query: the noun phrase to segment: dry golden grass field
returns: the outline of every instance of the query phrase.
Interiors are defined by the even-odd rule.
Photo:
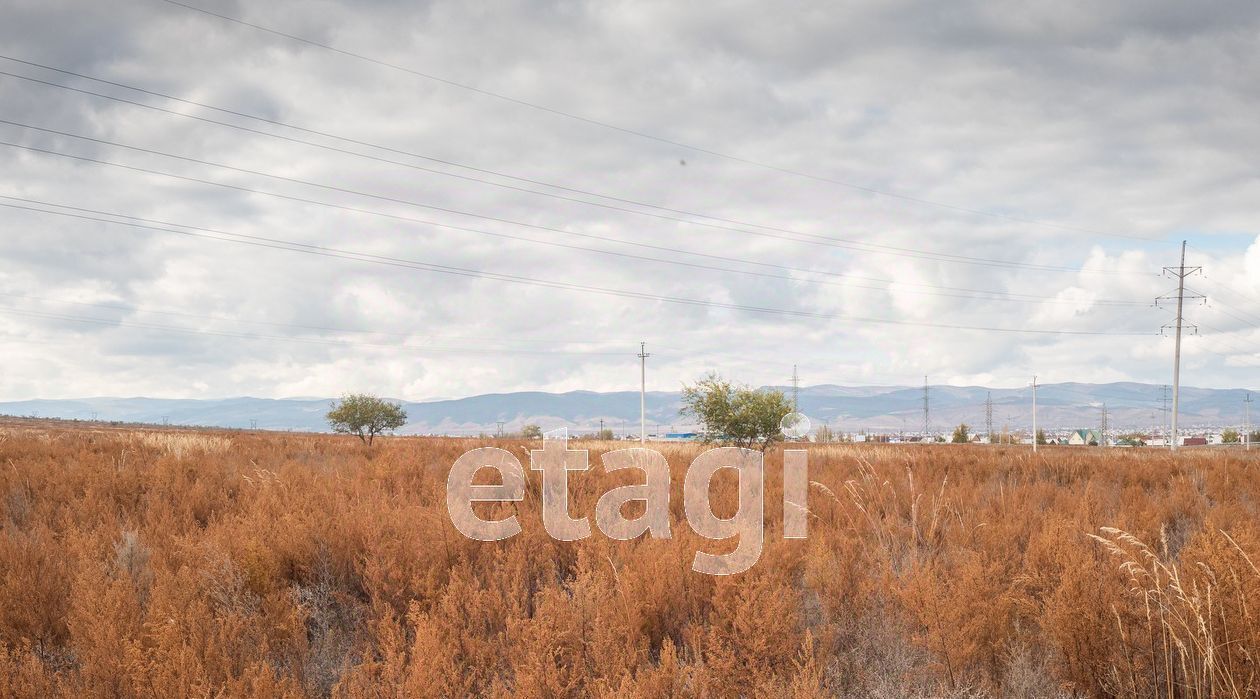
[[[0,696],[7,697],[430,697],[983,697],[1242,697],[1260,693],[1260,452],[1124,450],[958,446],[810,446],[809,538],[782,539],[781,450],[767,456],[766,546],[759,562],[747,573],[720,578],[690,572],[694,551],[729,552],[734,543],[703,540],[690,530],[682,513],[681,476],[700,445],[661,445],[672,466],[672,539],[554,541],[541,528],[536,471],[517,510],[524,532],[496,544],[467,540],[451,526],[445,504],[446,470],[475,440],[391,438],[367,449],[351,437],[80,428],[33,423],[0,426]],[[596,498],[629,473],[603,474],[597,454],[618,444],[591,442],[592,470],[572,476],[572,513],[592,517]],[[734,511],[734,477],[714,480],[718,515]],[[502,442],[527,464],[526,442]]]

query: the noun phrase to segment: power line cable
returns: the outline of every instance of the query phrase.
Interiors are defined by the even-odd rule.
[[[1231,345],[1232,349],[1226,350],[1221,342],[1224,339],[1218,336],[1227,332],[1201,323],[1194,324],[1195,329],[1200,327],[1219,334],[1209,340],[1203,335],[1196,332],[1189,337],[1204,340],[1215,349],[1205,348],[1207,351],[1227,359],[1235,358],[1237,354],[1249,355],[1255,354],[1256,350],[1243,348]],[[1156,306],[1157,309],[1170,313],[1172,312],[1160,306]]]
[[[382,195],[205,160],[8,120],[0,119],[0,123],[99,144],[301,185],[482,220],[570,235],[576,233],[551,226],[531,223]],[[1011,269],[1020,269],[1077,274],[1116,274],[1120,272],[1094,270],[929,252],[889,246],[878,246],[883,249],[870,249],[868,244],[834,237],[811,234],[798,234],[802,237],[732,228],[728,231],[781,240],[836,248],[871,254],[880,254],[958,264],[964,264]],[[127,165],[120,163],[1,141],[1,145],[152,174],[320,205],[327,203],[228,184]],[[626,243],[622,240],[591,234],[581,234],[587,237]],[[446,225],[433,222],[424,222],[430,225]],[[1142,272],[1139,276],[1151,276]]]
[[[250,133],[322,149],[413,169],[436,175],[455,178],[526,193],[628,213],[722,230],[736,230],[726,226],[718,226],[672,216],[668,216],[561,195],[422,166],[286,136],[192,115],[120,98],[0,71],[0,75],[18,78],[157,111],[175,116],[193,119]],[[412,153],[406,153],[410,156],[516,180],[535,183],[549,187],[588,194],[592,196],[631,203],[640,206],[692,216],[770,230],[778,230],[799,235],[812,235],[765,225],[728,219],[674,209],[566,187],[483,169]],[[257,117],[249,117],[276,124],[283,123]],[[220,109],[193,102],[189,103],[211,109]],[[879,243],[862,243],[879,248]],[[355,143],[365,143],[352,139],[342,139]],[[381,146],[371,146],[388,150],[396,150]],[[239,113],[228,110],[221,110],[233,114]],[[343,138],[338,136],[327,135],[331,138]],[[288,126],[297,129],[302,127]],[[109,84],[117,84],[105,80]]]
[[[790,317],[845,321],[849,322],[978,331],[1049,335],[1130,336],[1149,336],[1149,333],[1122,333],[1102,331],[1035,329],[977,326],[854,316],[840,314],[747,305],[664,295],[512,275],[307,244],[267,237],[217,231],[212,234],[204,232],[213,229],[180,225],[182,229],[161,227],[66,212],[49,210],[0,202],[0,206],[21,210],[205,239],[403,268],[464,277],[493,280],[516,284],[683,305]]]
[[[0,141],[0,145],[154,175],[324,207],[500,238],[638,260],[716,271],[788,280],[803,283],[823,284],[885,290],[881,287],[856,284],[839,284],[816,279],[808,279],[693,263],[675,259],[659,258],[525,237],[339,204],[210,180],[30,146]],[[521,225],[569,236],[623,244],[636,247],[810,274],[844,278],[872,279],[894,285],[896,281],[854,276],[822,270],[812,270],[686,250],[533,224],[519,223]],[[949,294],[903,289],[910,293],[982,300],[1033,301],[1047,303],[1078,305],[1074,300],[997,291],[956,288],[964,294]],[[218,167],[375,198],[444,211],[452,210],[366,193],[227,166]],[[43,128],[23,126],[34,129],[188,161],[213,165],[207,162],[89,138]],[[1116,299],[1097,299],[1090,302],[1110,306],[1148,306],[1145,302]],[[506,219],[489,218],[496,222]],[[0,119],[0,123],[15,123]],[[952,286],[939,288],[955,290]]]
[[[317,338],[269,335],[189,328],[157,324],[23,310],[0,306],[0,314],[40,319],[46,319],[104,326],[198,335],[257,340],[278,341],[327,346],[370,347],[403,350],[410,352],[497,355],[582,355],[627,356],[626,353],[596,352],[583,352],[559,350],[531,350],[489,349],[477,347],[429,346],[400,343],[379,343]]]
[[[1255,352],[1244,352],[1232,350],[1221,345],[1211,343],[1212,342],[1201,337],[1197,339],[1208,344],[1203,349],[1210,353],[1229,361],[1241,362],[1243,366],[1249,367],[1256,366],[1260,366],[1260,356],[1256,356]]]
[[[1257,324],[1255,320],[1237,314],[1229,310],[1231,307],[1218,301],[1216,302],[1209,301],[1207,304],[1208,308],[1211,308],[1230,318],[1248,326],[1248,329],[1255,329],[1260,328],[1260,324]]]
[[[491,338],[461,335],[436,335],[414,332],[409,333],[388,331],[311,325],[252,320],[213,314],[202,314],[117,303],[96,303],[49,297],[0,292],[0,297],[29,301],[70,305],[91,308],[204,320],[289,329],[408,338],[423,334],[426,342],[436,339],[484,341],[494,343],[510,343],[539,344],[536,340],[525,338]],[[624,344],[628,346],[628,341],[619,343],[606,341],[598,342],[586,340],[553,340],[557,346],[568,345],[595,345]],[[594,351],[583,351],[579,354],[601,354]],[[608,355],[621,356],[625,353],[615,352]]]
[[[1228,359],[1235,358],[1238,354],[1247,355],[1253,355],[1257,353],[1257,349],[1248,349],[1235,344],[1219,336],[1223,335],[1227,336],[1237,332],[1248,332],[1248,330],[1225,331],[1205,324],[1201,322],[1196,322],[1193,327],[1211,331],[1218,334],[1210,338],[1198,332],[1193,333],[1188,337],[1199,339],[1216,348],[1215,350],[1204,348],[1211,353]],[[1157,306],[1161,310],[1169,311]]]
[[[1219,343],[1219,339],[1216,340],[1200,335],[1191,337],[1190,340],[1195,341],[1191,346],[1197,347],[1206,352],[1228,360],[1247,362],[1242,366],[1260,366],[1260,358],[1254,350],[1231,349],[1231,348]]]
[[[7,60],[201,108],[257,121],[335,140],[524,183],[651,209],[738,226],[752,227],[798,235],[811,235],[794,230],[680,209],[548,182],[391,147],[209,104],[8,56],[0,55]],[[720,226],[576,198],[418,165],[265,131],[176,111],[136,101],[17,74],[0,71],[2,75],[156,111],[178,117],[196,120],[253,134],[409,168],[441,176],[451,177],[521,192],[618,211],[727,230],[729,226]],[[874,243],[862,243],[876,247],[887,247]]]
[[[1231,287],[1222,285],[1218,287],[1218,291],[1222,291],[1244,301],[1260,305],[1260,298],[1258,298],[1236,290]],[[1210,263],[1219,261],[1213,257],[1212,252],[1194,245],[1188,245],[1192,248],[1208,257]],[[1204,274],[1204,280],[1211,284],[1215,285],[1215,280]],[[1204,265],[1205,270],[1210,269],[1209,265]]]
[[[254,23],[173,0],[162,0],[168,3],[298,42],[458,88],[535,110],[719,158],[794,176],[831,184],[866,193],[968,214],[1077,233],[1154,241],[1151,238],[1093,230],[956,205],[853,183],[830,177],[775,165],[695,145],[689,144],[521,99],[385,61]]]
[[[1253,312],[1239,308],[1219,299],[1220,292],[1226,292],[1229,290],[1222,287],[1215,287],[1216,294],[1209,294],[1196,291],[1204,296],[1214,296],[1209,302],[1209,307],[1213,307],[1217,310],[1230,309],[1249,318],[1249,320],[1236,316],[1232,316],[1237,320],[1239,320],[1249,325],[1255,326],[1260,325],[1260,316],[1253,314]],[[1227,312],[1226,315],[1232,315]]]
[[[1192,337],[1196,336],[1203,337],[1196,331],[1200,328],[1214,332],[1220,335],[1228,335],[1235,332],[1248,332],[1254,327],[1243,330],[1225,331],[1199,322],[1194,324],[1195,332]],[[1222,308],[1213,307],[1210,303],[1208,305],[1226,316],[1231,317],[1244,323],[1250,325],[1246,320],[1226,311]],[[1228,343],[1233,347],[1233,351],[1243,354],[1254,354],[1257,350],[1251,349],[1247,349]],[[1187,287],[1186,290],[1205,299],[1205,303],[1207,302],[1205,296]],[[1226,342],[1223,337],[1214,338],[1219,342]],[[1171,312],[1157,305],[1156,308],[1167,312]],[[1230,355],[1220,354],[1224,357],[1228,357]],[[1221,354],[1218,351],[1213,353]]]
[[[780,279],[802,283],[825,284],[839,286],[846,285],[815,279],[804,279],[783,275],[776,275],[744,270],[691,263],[671,259],[650,257],[534,239],[440,223],[374,211],[309,200],[299,200],[338,209],[342,209],[411,222],[504,238],[605,254],[619,257],[701,269]],[[1032,302],[1077,305],[1073,300],[992,291],[959,289],[972,294],[959,294],[937,293],[907,289],[908,293],[988,301]],[[199,228],[170,222],[27,198],[0,195],[1,199],[53,207],[162,225],[195,229]],[[1107,306],[1145,306],[1150,304],[1113,299],[1098,299],[1096,303]],[[853,287],[887,291],[884,287],[856,284],[849,284]],[[704,255],[739,262],[738,258]],[[844,274],[819,272],[844,278]],[[259,190],[248,190],[264,194],[272,194]],[[276,194],[280,198],[293,198],[286,195]],[[795,271],[808,271],[794,268],[786,268]],[[654,249],[661,246],[643,245]],[[171,175],[183,180],[183,176]],[[887,283],[897,283],[889,279]]]
[[[1231,337],[1232,331],[1225,331],[1200,323],[1199,326],[1207,330],[1218,334],[1211,337],[1209,341],[1217,343],[1220,346],[1224,346],[1239,354],[1252,355],[1260,354],[1260,349],[1243,347],[1234,343]]]

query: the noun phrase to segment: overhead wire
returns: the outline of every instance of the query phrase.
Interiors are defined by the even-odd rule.
[[[610,250],[537,239],[357,207],[195,177],[0,140],[0,145],[95,164],[307,204],[424,225],[547,246],[579,250],[630,259],[730,273],[781,279],[797,282],[885,290],[881,287],[849,283],[841,284],[824,280],[801,278],[726,267],[717,267],[674,259],[643,256]],[[801,268],[691,251],[595,234],[466,213],[457,210],[333,186],[170,154],[0,119],[0,123],[13,125],[161,156],[334,191],[450,213],[456,213],[548,231],[572,237],[591,239],[680,254],[780,269],[806,274],[848,278],[847,274]],[[1046,303],[1080,305],[1076,300],[985,290],[957,288],[962,295],[904,289],[907,293],[984,300],[1036,301]],[[1089,300],[1099,305],[1146,306],[1145,302],[1116,299]],[[880,280],[892,284],[898,284],[892,280]]]
[[[1018,332],[1039,332],[1036,330],[1008,329],[990,329],[990,327],[957,326],[951,325],[921,324],[924,325],[928,325],[940,327],[958,327],[958,329],[973,330],[1009,331]],[[91,141],[103,142],[103,144],[114,145],[120,147],[127,147],[127,149],[139,150],[147,152],[152,152],[152,154],[163,155],[171,157],[177,157],[182,160],[184,156],[178,156],[167,154],[162,154],[158,151],[147,151],[144,149],[135,149],[137,147],[118,144],[110,144],[106,141],[98,141],[94,139],[89,139],[86,137],[69,134],[62,134],[68,136],[75,137],[78,139],[85,139]],[[1036,220],[1026,220],[1015,218],[1011,218],[1014,220],[1019,220],[1019,222],[1036,224],[1041,225],[1056,225],[1043,222],[1036,222]],[[521,191],[527,191],[527,193],[547,195],[553,195],[548,193],[540,193],[537,191],[519,188],[513,188],[509,185],[503,185],[513,189],[517,189]],[[63,212],[48,212],[48,210],[32,209],[27,209],[46,214],[69,215]],[[1108,335],[1139,335],[1137,334],[1110,334],[1110,332],[1085,332],[1085,334]],[[221,168],[226,168],[233,169],[232,166],[221,165],[206,161],[196,161],[207,165],[218,166]],[[31,128],[37,128],[37,130],[50,131],[43,128],[26,125],[21,125],[21,123],[15,122],[4,122],[7,123],[11,123],[11,125],[21,126]],[[706,217],[706,214],[697,214],[685,212],[679,212],[688,215],[696,215],[696,217],[702,217],[711,218],[715,220],[728,220],[726,219],[721,219],[714,217]],[[186,8],[194,9],[200,11],[204,11],[189,5],[185,5],[182,3],[177,3],[173,0],[164,0],[171,4],[187,6]],[[569,200],[573,202],[597,205],[602,205],[598,203],[583,202],[583,200],[572,198],[561,198]],[[966,212],[987,215],[993,215],[988,213],[982,212],[980,210],[960,209]],[[1089,232],[1089,230],[1081,229],[1073,229],[1080,233],[1101,234],[1107,234],[1109,233]],[[103,220],[104,223],[120,224],[125,225],[131,225],[124,222],[117,222],[117,220]],[[746,271],[730,270],[725,270],[725,268],[717,268],[713,271],[734,272],[742,273]],[[249,173],[264,176],[276,176],[271,174],[261,173],[256,173],[256,171],[241,170]],[[1137,305],[1137,302],[1123,301],[1115,301],[1116,304]],[[296,140],[296,142],[301,142],[304,144],[320,147],[325,147],[325,146],[304,141]],[[876,322],[896,322],[892,321],[873,319],[862,319],[863,321]],[[606,195],[599,194],[583,193],[584,194],[589,194],[593,196],[601,196],[601,198],[617,199]],[[644,205],[644,207],[652,207],[667,210],[673,210],[671,209],[666,209],[658,207],[654,207],[654,205],[649,204],[633,203],[636,205]],[[292,181],[297,181],[297,183],[315,186],[322,186],[314,183],[304,183],[304,181],[298,180],[289,180]],[[357,154],[353,151],[343,151],[340,152],[348,152],[348,154],[357,155],[367,157],[373,157],[366,154]],[[765,166],[767,168],[776,169],[771,165],[758,164],[754,161],[746,161],[752,164]],[[1047,331],[1050,332],[1062,332],[1062,334],[1080,334],[1080,332],[1060,331]],[[728,156],[720,154],[711,154],[723,157],[729,157],[733,160],[742,160],[734,156]],[[506,178],[518,179],[511,175],[506,175],[496,173],[494,174]],[[558,185],[554,185],[543,183],[538,183],[544,186],[556,186],[556,188],[565,189]],[[398,165],[411,166],[397,161],[386,160]],[[281,241],[282,243],[289,244],[292,246],[300,246],[301,243],[294,243]],[[64,154],[55,154],[55,152],[49,151],[41,151],[44,152],[52,152],[53,155],[61,155],[71,157],[78,157]],[[650,258],[644,258],[657,262],[664,262],[662,259]],[[285,137],[274,135],[266,134],[266,132],[258,131],[259,134],[278,137]],[[642,213],[640,212],[636,212],[632,209],[618,209],[621,210],[625,210],[630,213]],[[935,205],[945,205],[943,204],[928,202],[925,199],[923,203]],[[205,184],[221,185],[221,183],[213,183],[213,181],[205,181]],[[180,230],[170,230],[170,232],[176,233],[187,234]],[[189,228],[195,228],[193,227],[183,227],[179,224],[167,224],[170,225],[174,225],[174,227]],[[536,242],[540,241],[532,241],[528,238],[517,238],[523,241]],[[744,225],[751,225],[751,227],[760,227],[760,224],[746,224],[740,223]],[[361,262],[368,260],[366,259],[358,257],[353,258]],[[915,325],[913,322],[898,322],[898,324],[906,324]],[[613,238],[611,242],[620,242],[626,244],[634,244],[623,241],[616,241]],[[444,225],[444,224],[428,222],[422,222],[433,225]],[[355,194],[367,196],[373,196],[373,195],[362,193],[353,193]],[[152,174],[170,176],[169,174],[161,173],[149,173]],[[683,223],[695,223],[682,219],[674,219],[677,220],[682,220]],[[17,147],[27,147],[25,146],[11,144],[4,144]],[[433,173],[442,174],[440,170],[431,170]],[[79,218],[86,218],[89,220],[101,220],[103,219],[94,219],[87,217],[76,217]],[[110,162],[102,162],[102,164],[113,165],[117,165]],[[787,173],[794,174],[800,174],[786,169]],[[236,236],[236,234],[226,233],[222,233],[228,236]],[[454,164],[460,168],[467,168],[464,165]],[[288,126],[294,128],[301,128],[287,125],[283,125],[279,122],[274,122],[284,126]],[[492,184],[496,186],[500,186],[500,183],[485,183],[488,184]],[[1237,320],[1242,320],[1236,316],[1232,316],[1232,314],[1225,314],[1230,315]],[[383,147],[370,144],[364,144],[374,147]],[[880,193],[876,190],[871,190],[875,193],[880,194],[884,194],[886,193]],[[250,118],[259,118],[246,115],[238,115],[241,116],[246,116]],[[813,271],[804,271],[807,273],[820,273]],[[210,107],[202,105],[198,105],[207,108],[218,108],[216,107]],[[557,229],[556,232],[563,233],[568,233]],[[338,136],[328,136],[331,137],[335,137],[336,140],[341,138]],[[412,262],[410,263],[422,264],[426,264],[428,263]],[[1002,300],[1002,298],[992,298],[992,300]],[[737,261],[735,262],[752,263],[747,261]],[[58,69],[52,68],[48,68],[54,71],[58,71]],[[980,298],[980,300],[989,300],[989,298]],[[318,202],[308,202],[314,204],[321,204]],[[759,309],[762,311],[771,311],[773,310]],[[1210,329],[1217,332],[1223,332],[1219,330]],[[198,103],[189,102],[196,106]],[[106,214],[109,215],[123,215],[121,214]],[[181,98],[167,97],[173,99],[179,99]],[[464,213],[464,215],[477,215],[475,214],[468,214]],[[894,194],[886,194],[886,195],[897,196]],[[779,278],[792,278],[790,277],[776,277]],[[632,131],[628,131],[634,134],[637,132]],[[232,19],[225,16],[224,19]],[[349,254],[361,254],[353,252]],[[1070,271],[1067,267],[1064,271]],[[241,322],[252,322],[250,321],[238,321]],[[912,198],[907,198],[911,200],[917,200]],[[48,204],[56,206],[57,208],[57,204]],[[38,149],[27,149],[30,150],[40,150]],[[775,229],[771,227],[764,227],[766,228]],[[279,248],[282,249],[292,249],[290,248]],[[579,248],[582,249],[592,249],[590,248]],[[990,293],[981,291],[980,293]],[[113,84],[122,84],[120,83],[110,83]],[[803,176],[812,176],[810,175],[800,175]],[[240,242],[238,241],[228,241],[231,242]],[[104,83],[109,81],[100,81]],[[56,83],[47,83],[51,85]],[[170,112],[174,114],[179,112]],[[407,154],[411,156],[416,154]],[[424,156],[415,156],[419,158]],[[185,160],[196,160],[190,159],[183,159]],[[845,183],[836,183],[840,185]],[[950,208],[947,204],[944,206]],[[463,212],[454,212],[458,214]],[[132,89],[140,89],[138,88],[129,88]],[[691,146],[682,146],[685,147],[693,147]],[[17,208],[25,208],[23,207],[14,207]],[[1001,217],[1004,218],[1010,218],[1012,217]],[[215,239],[223,239],[221,238],[212,238]],[[1149,239],[1147,238],[1138,238],[1141,239]],[[563,246],[566,247],[574,247],[572,246]],[[686,253],[689,254],[697,254],[695,253]],[[153,312],[161,312],[159,311],[150,311]],[[207,13],[211,15],[215,13]],[[328,49],[332,47],[324,47]],[[340,49],[332,49],[336,51]],[[573,115],[565,115],[569,117]],[[574,117],[578,119],[582,117]],[[681,144],[673,144],[677,146]],[[709,151],[701,151],[705,153]],[[458,177],[462,175],[454,175]],[[201,180],[193,180],[197,182]],[[508,222],[512,224],[516,222]],[[1123,238],[1127,236],[1119,236]],[[797,282],[801,280],[793,280]],[[607,292],[611,290],[603,290]],[[224,15],[214,15],[217,16],[222,16]],[[97,79],[95,78],[87,78],[90,79]],[[139,105],[143,106],[150,107],[145,105]],[[182,116],[189,116],[187,115],[179,115]],[[269,194],[267,193],[259,193],[262,194]],[[502,220],[500,219],[492,219],[495,220]],[[629,292],[632,293],[639,293],[637,292]],[[594,122],[602,124],[601,122]],[[667,140],[666,142],[673,142]],[[232,21],[238,21],[237,19]],[[296,38],[295,36],[290,38]],[[121,87],[127,87],[126,85]],[[339,150],[338,148],[333,150]],[[850,186],[849,184],[844,186]],[[653,215],[652,213],[647,215]],[[333,249],[332,247],[327,249]],[[344,252],[343,250],[338,252]],[[599,250],[594,252],[600,252]],[[432,269],[427,271],[433,271]],[[745,308],[740,310],[746,310]],[[227,320],[226,318],[221,320]],[[339,331],[345,331],[344,329]]]
[[[475,269],[373,254],[266,237],[177,224],[178,228],[170,228],[60,211],[54,211],[16,204],[0,202],[0,206],[21,210],[205,239],[403,268],[449,275],[493,280],[510,283],[690,306],[790,317],[835,320],[848,322],[961,330],[1052,335],[1145,336],[1150,333],[1122,333],[1101,331],[993,327],[866,317],[840,314],[729,303],[581,284],[498,273]]]
[[[174,326],[125,320],[100,318],[0,307],[0,314],[11,316],[62,321],[101,326],[148,330],[182,334],[256,340],[276,341],[325,346],[337,346],[363,348],[380,348],[418,353],[498,355],[568,355],[633,356],[632,352],[594,352],[557,349],[533,350],[491,348],[460,346],[439,346],[340,340],[336,339],[270,335]]]
[[[544,181],[496,170],[468,165],[448,158],[440,158],[297,125],[287,122],[179,97],[122,83],[3,55],[0,58],[25,65],[80,78],[259,122],[352,144],[515,181],[626,204],[731,225],[716,226],[699,221],[660,215],[432,168],[164,108],[155,105],[0,70],[1,75],[159,112],[173,116],[195,120],[270,138],[404,167],[446,177],[481,183],[486,185],[629,213],[694,225],[734,231],[730,226],[752,227],[796,235],[815,235],[777,226],[768,225],[659,205],[616,195],[607,194]],[[848,242],[892,250],[905,249],[866,241],[848,240]]]
[[[1260,354],[1260,348],[1246,348],[1234,343],[1232,338],[1230,337],[1234,331],[1225,331],[1202,323],[1198,323],[1199,327],[1217,334],[1209,339],[1219,345],[1227,347],[1237,354],[1255,355]]]
[[[527,222],[377,194],[205,160],[8,120],[0,119],[0,123],[99,144],[292,183],[446,213],[511,225],[569,235],[578,235],[631,245],[635,242],[587,233],[578,233],[557,227]],[[807,233],[784,234],[715,226],[720,229],[761,237],[865,253],[998,268],[1081,274],[1152,276],[1147,274],[1039,264],[1007,260],[922,251],[912,249],[864,243],[859,241]],[[148,169],[9,142],[0,142],[1,145],[158,175],[310,203],[319,203],[305,199]],[[444,225],[427,221],[431,225]]]
[[[1239,291],[1231,287],[1222,285],[1217,285],[1214,279],[1207,274],[1210,264],[1217,261],[1212,252],[1187,242],[1187,246],[1209,257],[1208,264],[1203,265],[1204,270],[1203,281],[1217,287],[1217,290],[1226,293],[1249,303],[1253,303],[1260,306],[1260,298]]]
[[[1186,290],[1203,296],[1207,301],[1208,306],[1252,327],[1260,327],[1260,316],[1256,315],[1251,312],[1232,305],[1216,297],[1219,293],[1215,295],[1187,287]],[[1216,290],[1218,293],[1225,290],[1217,286]]]
[[[98,303],[52,297],[0,292],[0,297],[4,298],[127,312],[142,315],[155,315],[289,329],[348,334],[354,334],[404,338],[422,337],[425,343],[436,339],[449,340],[467,340],[496,343],[538,344],[538,340],[519,337],[500,337],[492,338],[463,335],[436,335],[419,331],[400,332],[377,329],[351,328],[255,320],[217,314],[201,314],[120,303]],[[603,345],[618,344],[610,341],[572,340],[547,339],[555,347],[570,345]],[[621,344],[629,346],[635,344],[628,340]],[[611,352],[607,354],[621,356],[621,352]],[[582,353],[599,353],[583,351]]]
[[[489,97],[550,114],[726,160],[820,182],[824,182],[866,193],[973,215],[1072,232],[1152,241],[1147,237],[1099,231],[956,205],[868,186],[772,164],[679,141],[510,96],[433,74],[417,70],[317,41],[175,0],[162,0],[168,3],[294,41]]]

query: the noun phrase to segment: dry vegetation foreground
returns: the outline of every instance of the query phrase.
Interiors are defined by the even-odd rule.
[[[556,543],[542,531],[535,471],[519,513],[524,532],[497,544],[466,540],[450,525],[444,502],[446,470],[475,441],[395,438],[365,450],[355,439],[318,436],[80,430],[17,425],[0,431],[0,696],[282,696],[605,697],[860,696],[1160,697],[1257,696],[1260,653],[1260,462],[1239,452],[1167,452],[1061,448],[1034,456],[1026,450],[976,447],[810,447],[810,532],[807,541],[783,541],[778,451],[768,455],[765,552],[750,572],[722,579],[689,571],[694,551],[726,552],[734,543],[700,540],[682,515],[681,475],[699,446],[663,446],[673,469],[673,539],[614,542],[598,533],[579,543]],[[634,474],[604,474],[596,456],[614,443],[592,443],[592,470],[571,477],[573,513],[591,516],[597,497]],[[733,511],[734,478],[714,480],[719,513]],[[503,443],[528,465],[520,443]]]

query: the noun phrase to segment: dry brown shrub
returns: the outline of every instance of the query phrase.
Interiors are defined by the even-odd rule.
[[[698,445],[665,445],[672,472],[671,539],[552,541],[542,530],[537,473],[529,472],[528,495],[521,504],[492,506],[520,517],[523,533],[496,544],[468,541],[451,526],[444,506],[446,471],[472,440],[394,438],[369,451],[346,439],[312,435],[74,430],[37,426],[6,429],[0,437],[0,696],[613,697],[1245,697],[1260,694],[1260,486],[1255,455],[1053,448],[1040,452],[971,446],[822,445],[810,448],[809,540],[782,540],[781,452],[768,455],[766,546],[759,564],[742,575],[716,579],[689,571],[693,552],[729,549],[696,537],[683,519],[681,482]],[[626,479],[598,467],[599,454],[619,444],[591,442],[592,470],[573,476],[571,512],[591,517],[597,496]],[[734,508],[733,480],[716,479],[715,506]],[[500,442],[527,463],[528,443]]]
[[[221,454],[231,448],[232,440],[224,436],[187,432],[135,432],[130,435],[131,441],[134,445],[154,450],[181,459],[187,456]]]

